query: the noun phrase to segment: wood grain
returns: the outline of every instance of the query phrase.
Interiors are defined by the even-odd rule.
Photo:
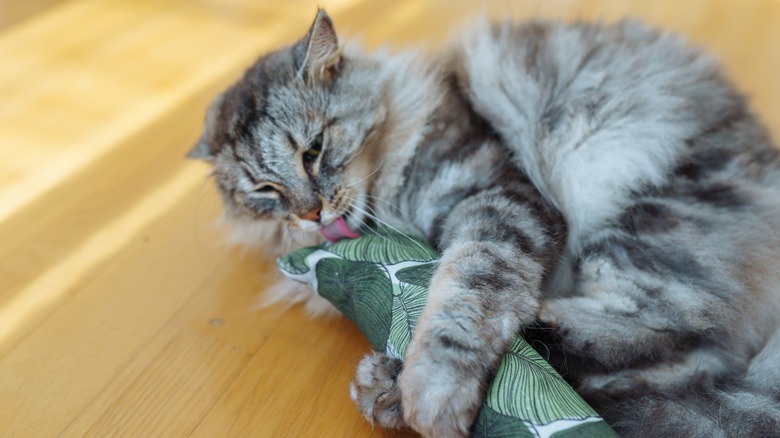
[[[0,437],[79,436],[404,436],[373,428],[358,415],[348,396],[348,383],[355,364],[370,347],[347,320],[310,320],[299,309],[251,311],[259,293],[271,284],[275,266],[261,253],[242,253],[221,243],[225,231],[215,224],[221,208],[203,164],[184,161],[183,155],[199,134],[204,109],[210,98],[239,76],[257,55],[292,41],[304,33],[318,3],[326,7],[343,35],[360,35],[367,46],[432,47],[445,43],[457,26],[483,14],[498,19],[538,17],[616,20],[630,15],[681,32],[717,55],[777,136],[780,132],[780,0],[632,0],[497,0],[480,4],[464,0],[380,1],[134,0],[37,1],[23,4],[0,2],[0,207]]]

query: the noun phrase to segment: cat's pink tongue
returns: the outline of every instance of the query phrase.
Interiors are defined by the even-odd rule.
[[[360,237],[360,233],[356,231],[351,230],[347,224],[343,216],[333,222],[320,228],[320,233],[328,240],[334,243],[345,238],[353,239]]]

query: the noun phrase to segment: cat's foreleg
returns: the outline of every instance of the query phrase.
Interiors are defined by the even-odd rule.
[[[508,195],[494,193],[475,197],[459,204],[445,222],[443,234],[443,256],[432,280],[428,302],[415,330],[399,380],[405,422],[424,436],[467,436],[480,407],[489,381],[520,327],[533,323],[539,307],[540,284],[544,268],[537,255],[548,247],[550,238],[532,210]]]

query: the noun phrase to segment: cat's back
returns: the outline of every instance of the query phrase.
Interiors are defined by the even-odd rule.
[[[573,239],[593,231],[617,216],[631,204],[632,194],[644,189],[663,187],[680,163],[706,145],[698,139],[703,135],[739,124],[746,133],[732,136],[725,154],[735,156],[746,151],[772,151],[771,141],[750,111],[743,97],[725,78],[717,61],[679,36],[653,29],[636,21],[625,21],[610,25],[548,21],[533,21],[519,24],[480,25],[465,35],[453,59],[461,81],[467,87],[476,111],[490,122],[514,153],[517,162],[544,196],[561,211],[567,221]]]

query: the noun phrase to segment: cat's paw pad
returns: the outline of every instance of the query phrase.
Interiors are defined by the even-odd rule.
[[[402,362],[398,359],[389,356],[383,353],[374,353],[363,358],[357,368],[350,386],[350,394],[352,399],[357,405],[360,412],[371,422],[387,428],[400,428],[405,426],[401,401],[401,396],[397,381],[398,376],[402,368]]]
[[[481,384],[478,378],[457,371],[453,368],[437,366],[433,361],[421,361],[407,362],[399,380],[404,408],[404,419],[407,425],[427,437],[467,437],[472,423],[475,419],[481,405]]]

